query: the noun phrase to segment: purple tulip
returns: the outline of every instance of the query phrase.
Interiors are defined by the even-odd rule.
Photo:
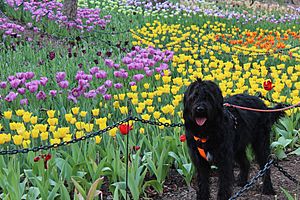
[[[76,103],[79,101],[71,94],[69,94],[67,98],[69,100],[74,101],[72,102]]]
[[[89,70],[91,75],[94,75],[99,72],[99,67],[94,67]]]
[[[110,68],[112,68],[114,66],[114,62],[110,59],[105,59],[105,65],[106,65]]]
[[[57,72],[56,75],[56,80],[58,83],[64,80],[65,80],[66,76],[66,73],[64,72]]]
[[[133,79],[138,82],[142,80],[144,77],[144,75],[142,74],[137,74],[133,76]]]
[[[43,87],[44,86],[47,84],[48,80],[48,78],[46,77],[41,77],[40,79],[40,83]]]
[[[7,82],[3,82],[5,81],[1,82],[0,83],[0,88],[5,89],[7,86]]]
[[[107,78],[107,73],[105,71],[101,70],[95,74],[95,77],[98,79],[103,79]]]
[[[55,90],[50,90],[49,93],[50,96],[55,97],[57,95],[57,91]]]
[[[132,63],[132,59],[131,58],[126,56],[126,57],[123,58],[122,61],[124,64],[128,64]]]
[[[103,96],[105,100],[109,100],[113,97],[109,94],[106,94]]]
[[[14,76],[8,76],[7,80],[10,81],[12,81],[13,80],[17,78]]]
[[[104,85],[108,88],[112,87],[113,82],[110,80],[106,80],[104,83]]]
[[[136,82],[132,81],[128,83],[130,84],[128,85],[132,86],[136,85]]]
[[[33,93],[37,91],[38,89],[38,85],[36,84],[31,84],[28,86],[28,91],[29,89],[30,93]]]
[[[117,89],[120,89],[124,86],[120,83],[116,83],[115,85],[114,83],[114,87]]]
[[[153,75],[154,71],[152,70],[146,70],[145,74],[146,72],[146,76],[150,77],[151,76]]]
[[[21,105],[28,105],[28,99],[24,98],[26,99],[21,99],[20,102]]]
[[[71,92],[71,96],[75,97],[76,98],[80,96],[82,92],[79,88],[73,88]]]
[[[16,78],[20,79],[25,78],[25,73],[21,72],[17,73],[16,74]]]
[[[70,83],[66,80],[65,80],[63,81],[62,81],[58,83],[59,87],[62,87],[60,88],[64,89],[68,88],[69,84]]]
[[[112,66],[116,69],[119,69],[120,68],[120,64],[115,64]]]
[[[40,91],[36,94],[36,98],[39,100],[45,100],[46,98],[47,97],[45,92],[44,91]]]
[[[9,92],[9,93],[5,98],[6,101],[10,102],[14,101],[17,97],[18,94],[14,92]]]
[[[85,98],[94,98],[98,95],[97,94],[95,90],[90,90],[88,93],[84,93]]]
[[[25,88],[19,88],[18,87],[17,92],[22,95],[25,94],[26,90]]]
[[[96,89],[96,91],[99,95],[100,94],[104,95],[105,94],[107,90],[104,85],[100,86]]]

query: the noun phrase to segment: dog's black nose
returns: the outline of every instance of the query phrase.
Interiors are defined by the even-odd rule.
[[[201,106],[198,106],[196,109],[197,112],[204,112],[205,110],[205,108]]]

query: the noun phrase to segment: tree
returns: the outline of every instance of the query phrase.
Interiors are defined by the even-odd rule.
[[[62,10],[64,15],[68,17],[69,20],[74,20],[76,18],[77,12],[77,6],[78,0],[64,0],[63,7],[63,9]]]

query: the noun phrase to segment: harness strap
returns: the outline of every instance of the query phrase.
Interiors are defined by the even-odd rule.
[[[197,148],[200,155],[200,156],[206,160],[208,160],[205,152],[203,148],[202,150],[202,148],[198,146],[198,148]],[[198,142],[204,143],[208,141],[207,140],[206,138],[201,138],[194,136],[194,140]]]

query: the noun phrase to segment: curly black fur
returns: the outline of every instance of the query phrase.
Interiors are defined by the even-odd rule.
[[[198,183],[197,200],[204,200],[209,199],[209,176],[212,162],[218,167],[219,183],[218,199],[228,199],[232,196],[234,177],[233,172],[234,160],[239,165],[240,171],[238,185],[242,186],[246,184],[249,172],[250,164],[246,156],[246,147],[250,144],[252,146],[256,159],[261,169],[265,165],[270,154],[270,133],[272,125],[284,114],[283,112],[271,113],[264,113],[224,107],[224,102],[247,107],[262,109],[268,109],[264,102],[257,97],[245,94],[240,94],[232,96],[224,100],[220,89],[214,82],[198,79],[189,86],[184,95],[184,107],[183,116],[185,121],[185,125],[187,141],[193,163],[196,167]],[[269,170],[263,178],[263,194],[275,194],[271,181]],[[195,141],[193,136],[207,138],[207,142],[200,145],[210,157],[208,161],[201,157],[198,152],[199,143]],[[279,104],[276,108],[283,107]]]

